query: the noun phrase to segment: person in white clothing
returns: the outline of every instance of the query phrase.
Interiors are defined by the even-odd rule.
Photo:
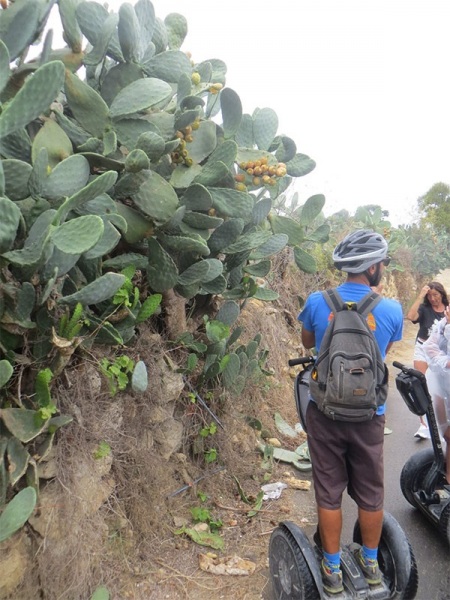
[[[425,374],[428,368],[427,359],[423,349],[423,345],[428,338],[435,322],[441,320],[444,316],[445,307],[449,305],[446,290],[440,282],[433,281],[423,286],[418,296],[411,306],[405,317],[415,324],[419,324],[419,328],[415,342],[413,364],[414,368]],[[415,434],[415,438],[424,439],[429,439],[430,435],[426,421],[421,416],[419,428]],[[432,380],[433,376],[429,372],[426,376],[428,381]]]
[[[433,404],[440,433],[445,440],[446,474],[447,483],[450,483],[450,342],[450,307],[447,306],[444,311],[445,315],[433,328],[428,340],[423,344],[423,348],[428,360],[429,370],[433,373],[434,377],[430,381],[430,394],[433,400]]]

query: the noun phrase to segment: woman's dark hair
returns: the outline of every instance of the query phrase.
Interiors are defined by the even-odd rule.
[[[442,302],[446,307],[449,306],[449,301],[447,295],[447,293],[444,287],[440,282],[434,281],[430,283],[427,285],[431,288],[429,289],[435,290],[439,293],[440,293],[442,298]],[[423,303],[423,304],[427,306],[431,306],[428,296],[425,296]]]

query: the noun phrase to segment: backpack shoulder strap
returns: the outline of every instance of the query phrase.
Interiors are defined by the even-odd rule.
[[[326,290],[322,292],[324,298],[328,305],[331,309],[333,313],[335,313],[344,309],[344,305],[343,301],[338,292],[336,288]]]
[[[365,296],[357,303],[357,310],[361,315],[366,316],[375,308],[382,299],[382,296],[375,292],[371,291]]]

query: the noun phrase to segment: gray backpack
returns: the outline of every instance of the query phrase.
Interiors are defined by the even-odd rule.
[[[367,323],[367,316],[381,300],[381,296],[373,292],[369,293],[358,302],[344,302],[335,288],[322,293],[334,315],[325,332],[315,364],[311,372],[310,383],[310,392],[318,407],[326,416],[334,420],[356,422],[370,420],[375,414],[379,406],[385,403],[388,390],[388,369],[384,363],[377,343]]]

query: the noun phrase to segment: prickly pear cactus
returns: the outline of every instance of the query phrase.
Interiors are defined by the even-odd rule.
[[[177,323],[186,324],[185,302],[197,296],[221,295],[239,303],[252,296],[269,302],[277,297],[264,280],[271,268],[271,258],[288,245],[294,246],[298,265],[308,271],[314,267],[304,242],[312,243],[299,225],[278,214],[273,205],[295,178],[308,174],[316,164],[298,151],[292,139],[277,133],[278,119],[274,110],[265,107],[244,115],[238,93],[226,87],[226,64],[218,59],[196,62],[181,49],[188,30],[186,19],[175,12],[159,20],[150,0],[124,3],[115,14],[98,1],[59,0],[58,6],[66,49],[52,49],[52,35],[46,35],[39,57],[26,61],[28,47],[40,38],[55,0],[16,0],[0,13],[0,358],[2,376],[0,418],[8,433],[8,449],[0,457],[0,472],[17,456],[27,469],[33,464],[25,446],[32,438],[49,433],[49,406],[25,410],[16,396],[15,376],[6,367],[32,360],[58,374],[87,335],[100,344],[126,344],[136,334],[136,325],[158,313],[159,303],[175,297],[182,299]],[[239,387],[255,364],[251,350],[234,353],[220,367],[226,386]],[[73,322],[75,312],[74,335],[64,343],[62,322]],[[7,487],[16,483],[7,477],[1,479],[0,500],[5,501]],[[47,409],[40,422],[33,413]],[[145,283],[139,290],[136,280]]]

